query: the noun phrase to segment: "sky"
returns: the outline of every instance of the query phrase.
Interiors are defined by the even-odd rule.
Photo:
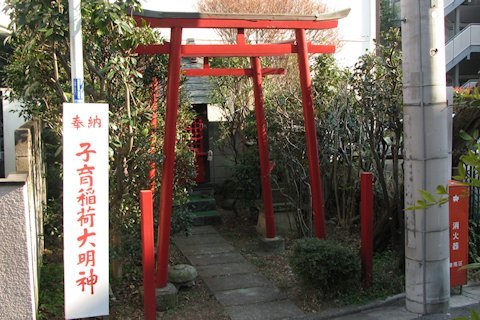
[[[199,11],[196,9],[196,5],[198,2],[198,0],[184,0],[170,1],[148,0],[144,0],[140,2],[145,5],[144,6],[145,9],[161,11],[175,11],[190,12]],[[340,2],[344,2],[345,1],[333,0],[327,0],[322,2],[326,3],[330,6]]]
[[[143,7],[148,10],[165,11],[174,11],[189,12],[193,12],[198,11],[196,7],[198,0],[182,0],[170,1],[148,0],[141,1]]]
[[[198,12],[197,6],[198,0],[176,0],[172,1],[146,0],[141,0],[142,6],[145,10],[163,11],[186,12]],[[182,38],[184,42],[188,38],[195,38],[196,43],[209,42],[214,39],[220,40],[219,39],[214,30],[208,29],[184,29]],[[161,29],[161,33],[163,34],[165,38],[169,39],[169,29]]]

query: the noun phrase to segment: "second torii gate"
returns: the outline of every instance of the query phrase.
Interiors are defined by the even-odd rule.
[[[154,28],[171,28],[170,42],[157,45],[139,46],[135,52],[142,54],[169,54],[164,145],[164,159],[162,167],[162,181],[160,195],[160,208],[157,250],[156,286],[161,289],[167,285],[168,260],[173,187],[177,116],[182,57],[250,57],[251,61],[251,69],[219,69],[209,68],[208,58],[204,60],[204,69],[183,70],[187,76],[206,76],[247,75],[253,77],[258,140],[261,168],[262,189],[267,229],[267,238],[275,238],[275,233],[270,178],[270,171],[265,119],[263,103],[262,80],[263,75],[283,73],[282,69],[261,69],[260,56],[276,56],[288,54],[297,54],[302,94],[302,102],[305,126],[310,181],[312,194],[312,204],[314,223],[314,235],[318,238],[325,238],[325,229],[322,186],[319,163],[310,73],[308,53],[335,53],[335,45],[314,45],[306,41],[306,30],[315,30],[336,28],[340,19],[348,15],[349,9],[341,11],[313,16],[297,15],[267,15],[211,14],[145,11],[134,15],[138,23],[144,21]],[[216,28],[238,29],[237,44],[207,45],[181,45],[183,28]],[[274,44],[246,44],[243,29],[294,29],[296,41],[292,43]],[[161,231],[160,225],[167,226]]]

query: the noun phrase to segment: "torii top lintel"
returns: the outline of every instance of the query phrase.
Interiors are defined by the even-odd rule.
[[[305,15],[224,14],[216,14],[192,12],[185,13],[179,12],[163,12],[149,11],[135,12],[134,17],[140,25],[144,20],[150,27],[157,28],[231,28],[240,30],[247,29],[278,29],[313,30],[336,28],[338,24],[338,20],[347,16],[351,9],[346,9],[339,11],[311,16]],[[269,56],[276,56],[294,53],[298,53],[298,48],[295,43],[257,44],[246,44],[243,38],[243,43],[238,43],[234,45],[181,45],[181,57],[214,57]],[[150,45],[140,46],[135,50],[139,54],[169,54],[171,51],[170,42],[159,45]],[[335,45],[315,45],[308,43],[307,48],[308,53],[335,53]]]
[[[296,15],[274,14],[236,14],[214,13],[182,12],[162,12],[146,10],[133,13],[137,21],[145,20],[152,28],[171,28],[175,27],[186,28],[232,28],[236,29],[240,28],[249,29],[321,29],[337,28],[338,20],[347,16],[350,10],[350,8],[338,11],[314,15]]]

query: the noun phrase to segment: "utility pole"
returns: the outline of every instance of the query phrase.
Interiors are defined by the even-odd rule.
[[[405,157],[404,162],[405,174],[405,207],[413,206],[420,197],[419,190],[423,189],[434,193],[438,185],[446,185],[451,176],[450,149],[448,145],[449,121],[446,100],[445,52],[443,0],[401,0],[402,28],[403,74],[404,124]],[[422,314],[445,312],[448,310],[450,293],[449,276],[449,216],[448,205],[430,207],[425,210],[405,210],[406,306],[409,311]]]
[[[81,0],[69,0],[69,21],[70,43],[71,70],[72,88],[72,95],[73,103],[84,103],[84,81],[83,58],[82,28],[81,9]]]

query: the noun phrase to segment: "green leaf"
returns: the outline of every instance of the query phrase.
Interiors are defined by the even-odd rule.
[[[425,201],[426,203],[431,202],[429,203],[434,203],[436,202],[436,198],[435,197],[433,194],[426,190],[420,190],[419,192],[422,197]]]
[[[472,141],[474,140],[473,137],[463,130],[462,129],[459,133],[460,136],[463,140],[468,141]]]
[[[459,175],[457,175],[461,178],[458,180],[464,180],[466,176],[466,169],[464,164],[462,162],[458,167],[458,171]]]
[[[45,33],[45,37],[48,37],[53,34],[53,30],[54,32],[53,28],[49,28],[51,29],[47,29]]]
[[[472,156],[468,156],[466,157],[462,157],[462,161],[463,163],[473,167],[478,167],[480,164],[480,160],[476,157]]]
[[[420,208],[425,209],[427,207],[427,203],[423,200],[417,200],[417,204]]]
[[[438,185],[436,189],[436,193],[440,195],[448,195],[447,187],[443,185]]]

